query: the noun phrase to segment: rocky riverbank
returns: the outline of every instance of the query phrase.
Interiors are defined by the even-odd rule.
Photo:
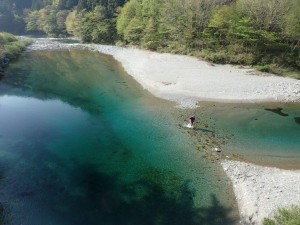
[[[300,170],[294,171],[264,167],[242,162],[225,160],[221,164],[226,174],[230,177],[237,200],[242,221],[242,224],[260,224],[265,217],[271,217],[276,209],[279,207],[287,207],[291,205],[300,205]]]

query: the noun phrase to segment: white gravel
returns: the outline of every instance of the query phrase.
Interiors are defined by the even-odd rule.
[[[195,107],[197,103],[202,100],[229,102],[269,102],[273,101],[290,102],[300,102],[300,81],[292,78],[285,78],[267,74],[263,74],[251,69],[244,69],[229,65],[211,65],[194,57],[159,53],[133,48],[123,48],[111,46],[94,45],[91,47],[103,53],[112,55],[116,60],[120,61],[127,72],[131,75],[146,89],[156,96],[177,102],[181,107]]]
[[[287,207],[291,205],[300,205],[300,170],[294,171],[264,167],[242,162],[224,160],[221,164],[226,173],[231,179],[238,204],[239,209],[242,220],[242,224],[260,224],[265,217],[271,217],[278,207]]]

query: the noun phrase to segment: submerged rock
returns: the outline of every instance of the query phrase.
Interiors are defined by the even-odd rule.
[[[277,114],[281,116],[288,116],[288,114],[282,112],[283,108],[277,107],[279,108],[272,108],[274,109],[269,108],[265,108],[266,111],[270,111]]]
[[[298,124],[300,124],[300,117],[294,117],[295,122]]]

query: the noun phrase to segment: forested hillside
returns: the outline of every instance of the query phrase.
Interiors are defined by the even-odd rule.
[[[202,57],[218,63],[229,63],[236,64],[257,65],[259,70],[281,73],[285,72],[283,68],[288,68],[295,71],[294,75],[300,78],[299,72],[300,68],[300,0],[240,0],[225,2],[221,0],[131,0],[126,3],[118,17],[117,26],[117,31],[123,41],[130,44],[140,45],[146,48],[190,54]]]
[[[269,71],[281,74],[287,71],[299,77],[300,65],[300,0],[294,0],[163,0],[18,0],[0,0],[0,30],[17,34],[29,33],[34,34],[42,34],[52,37],[63,37],[71,35],[78,37],[84,42],[105,43],[116,43],[136,45],[153,50],[195,55],[219,63],[227,63],[249,65],[256,65],[261,71]]]

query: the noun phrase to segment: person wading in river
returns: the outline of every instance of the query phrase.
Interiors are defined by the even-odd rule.
[[[189,124],[192,128],[195,121],[195,115],[191,115],[190,117],[189,115],[188,121],[189,119]]]

